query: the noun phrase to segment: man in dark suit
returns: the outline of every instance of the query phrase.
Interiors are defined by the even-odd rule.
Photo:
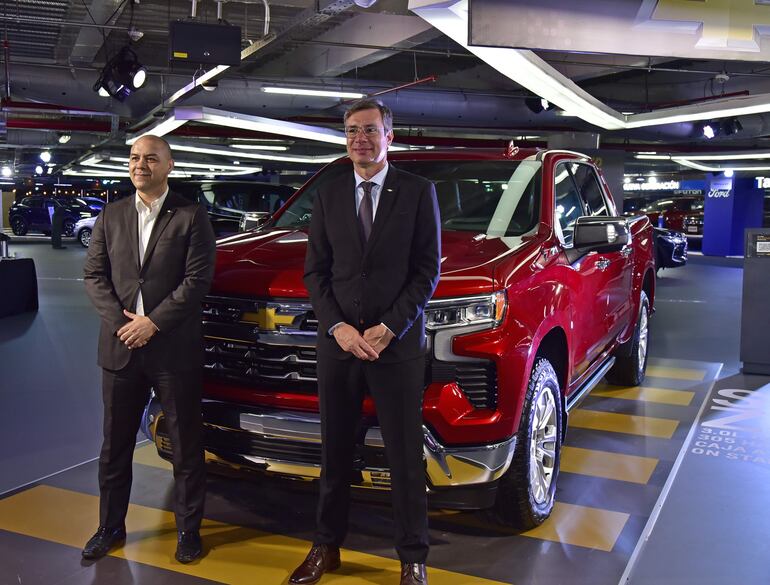
[[[178,531],[177,560],[187,564],[201,555],[202,547],[199,532],[205,496],[205,474],[202,441],[201,393],[203,356],[200,305],[210,286],[214,271],[215,237],[205,209],[168,190],[168,177],[174,165],[167,141],[149,135],[136,140],[131,149],[128,171],[137,193],[106,206],[95,223],[84,270],[86,290],[101,318],[97,363],[103,368],[104,440],[99,462],[100,506],[100,527],[81,552],[85,559],[98,559],[125,539],[125,522],[132,479],[132,456],[142,413],[152,387],[161,402],[171,436],[175,485],[174,507]]]
[[[322,472],[315,539],[307,558],[290,576],[290,584],[316,583],[323,573],[340,567],[339,547],[346,535],[356,432],[365,390],[373,396],[390,468],[397,552],[402,564],[401,585],[427,584],[425,563],[429,548],[422,424],[422,412],[426,343],[423,311],[438,282],[440,265],[440,222],[435,190],[431,182],[388,165],[386,152],[393,138],[391,111],[376,100],[359,100],[345,114],[346,147],[355,172],[320,190],[314,203],[305,268],[305,280],[318,321],[317,369],[322,430]]]

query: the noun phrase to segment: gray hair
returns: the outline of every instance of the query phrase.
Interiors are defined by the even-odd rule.
[[[380,101],[372,98],[363,98],[353,103],[347,110],[344,115],[344,122],[346,122],[349,116],[359,111],[372,109],[376,109],[380,112],[383,122],[385,133],[390,132],[393,127],[393,114],[389,107],[385,105]]]

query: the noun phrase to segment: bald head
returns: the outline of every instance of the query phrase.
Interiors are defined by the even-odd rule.
[[[174,166],[171,150],[168,142],[157,136],[147,135],[138,139],[131,147],[129,163],[129,172],[131,180],[143,200],[150,202],[162,196],[168,187],[168,177]]]

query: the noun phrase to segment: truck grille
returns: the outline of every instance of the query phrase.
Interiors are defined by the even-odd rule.
[[[204,367],[208,376],[259,387],[290,384],[314,391],[317,380],[315,343],[318,322],[309,303],[301,301],[258,301],[228,297],[208,296],[203,303],[203,323],[205,356]],[[496,368],[494,362],[445,362],[428,357],[427,382],[456,382],[475,408],[496,408],[498,392]]]

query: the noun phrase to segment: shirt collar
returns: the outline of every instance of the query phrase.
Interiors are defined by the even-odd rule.
[[[389,169],[389,163],[386,162],[385,166],[376,174],[368,181],[375,184],[380,187],[383,185]],[[366,179],[362,178],[358,173],[354,171],[355,183],[356,189],[361,183],[366,182]]]
[[[135,206],[138,213],[146,212],[153,213],[159,211],[164,203],[170,189],[167,187],[162,196],[152,202],[149,210],[143,200],[139,196],[138,192],[135,193]]]

